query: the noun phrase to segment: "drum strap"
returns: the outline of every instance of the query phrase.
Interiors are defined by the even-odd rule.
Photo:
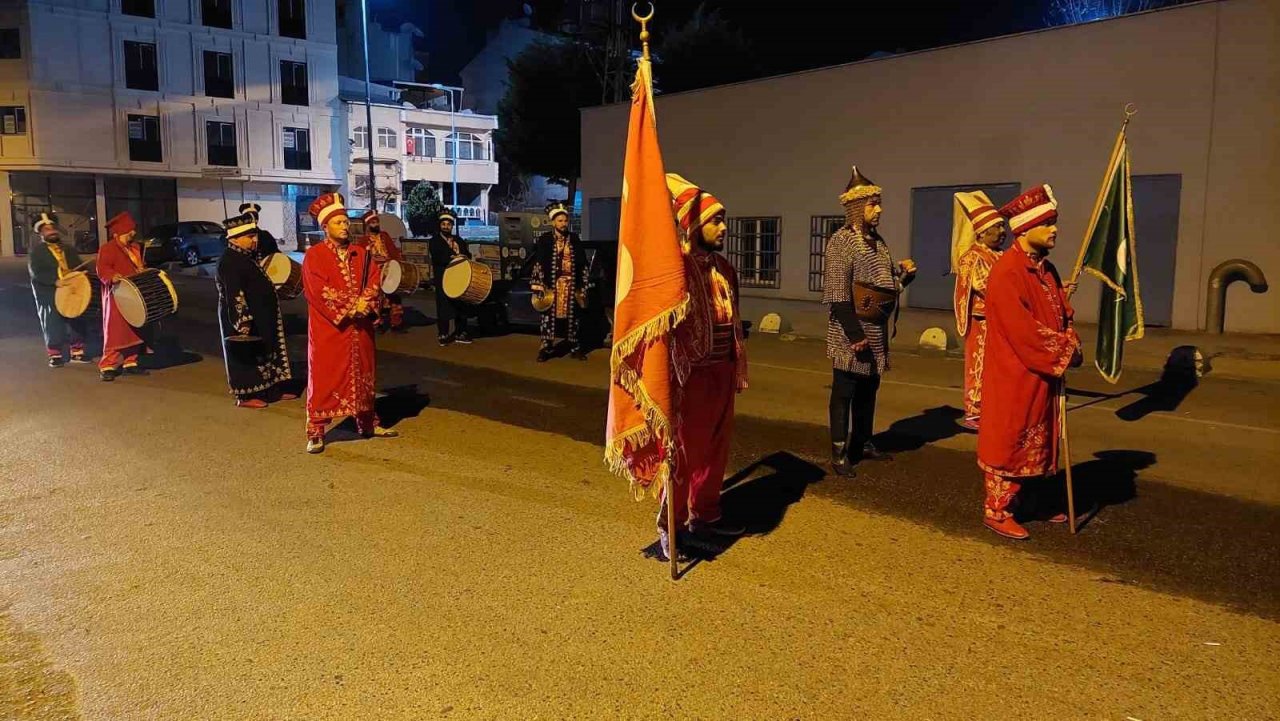
[[[58,276],[60,280],[65,273],[69,271],[69,267],[67,263],[65,253],[58,243],[46,243],[46,246],[55,259],[58,265]]]

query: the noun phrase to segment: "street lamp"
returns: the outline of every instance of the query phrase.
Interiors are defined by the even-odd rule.
[[[366,134],[369,168],[369,183],[370,209],[377,213],[376,194],[376,173],[374,161],[374,140],[375,134],[372,120],[371,103],[371,88],[368,34],[368,15],[367,0],[361,0],[362,22],[361,21],[365,80],[366,125],[368,130]]]

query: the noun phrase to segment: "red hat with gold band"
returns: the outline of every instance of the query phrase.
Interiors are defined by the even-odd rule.
[[[677,221],[681,228],[686,234],[694,232],[720,213],[726,212],[723,204],[715,197],[677,174],[667,173],[666,179],[672,198]]]
[[[1058,204],[1053,194],[1051,186],[1044,184],[1028,190],[1000,208],[999,213],[1008,220],[1010,231],[1016,235],[1020,235],[1035,227],[1056,221]]]
[[[316,198],[309,207],[310,214],[314,217],[321,228],[325,227],[328,221],[339,214],[345,213],[345,206],[343,197],[338,192],[324,194]]]
[[[373,209],[369,209],[362,217],[362,220],[366,223],[379,220],[379,215],[377,211]]]
[[[109,237],[113,238],[121,236],[136,230],[136,224],[132,216],[127,210],[114,216],[107,221],[106,225]]]

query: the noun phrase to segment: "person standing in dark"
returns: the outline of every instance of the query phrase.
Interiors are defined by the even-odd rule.
[[[216,272],[219,319],[228,385],[237,406],[247,408],[265,408],[270,400],[291,400],[298,396],[281,390],[279,385],[292,379],[284,326],[275,287],[263,268],[255,259],[258,229],[252,213],[246,213],[223,222],[228,237],[227,248],[219,260]]]
[[[537,362],[544,362],[553,356],[557,342],[562,339],[569,344],[572,356],[580,361],[586,359],[579,335],[580,316],[586,305],[586,295],[588,266],[579,235],[569,231],[569,209],[562,201],[548,205],[547,214],[553,229],[538,238],[534,251],[535,262],[532,271],[531,288],[535,293],[552,295],[551,306],[543,313],[540,325],[541,345],[537,358]]]
[[[827,354],[833,364],[833,377],[829,404],[832,468],[837,475],[853,476],[852,465],[861,460],[889,460],[889,455],[878,450],[872,442],[875,407],[882,374],[889,369],[890,323],[902,288],[913,279],[917,268],[910,259],[895,264],[886,243],[877,232],[881,214],[881,188],[862,175],[855,166],[849,183],[839,199],[846,213],[846,224],[831,236],[824,251],[824,303],[829,307]]]
[[[446,209],[438,215],[438,231],[429,239],[429,253],[433,272],[435,291],[438,343],[443,347],[454,343],[469,344],[473,341],[466,329],[468,309],[464,303],[451,299],[444,294],[443,276],[450,263],[457,257],[472,258],[471,252],[465,240],[455,234],[457,218],[452,211]]]
[[[48,364],[53,368],[64,366],[63,348],[69,344],[71,362],[87,363],[85,347],[87,332],[86,319],[82,316],[75,318],[65,318],[58,311],[55,301],[57,289],[63,284],[64,278],[81,266],[81,259],[74,246],[62,242],[56,219],[52,214],[41,212],[33,228],[43,242],[32,246],[28,256],[29,274],[37,312],[45,341]]]

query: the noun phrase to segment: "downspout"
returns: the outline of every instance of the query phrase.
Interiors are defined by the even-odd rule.
[[[1230,284],[1237,281],[1246,281],[1254,293],[1265,293],[1269,286],[1261,269],[1254,263],[1241,259],[1226,260],[1214,268],[1209,277],[1206,311],[1206,329],[1209,334],[1220,334],[1224,333],[1225,317],[1225,305],[1227,289]]]

